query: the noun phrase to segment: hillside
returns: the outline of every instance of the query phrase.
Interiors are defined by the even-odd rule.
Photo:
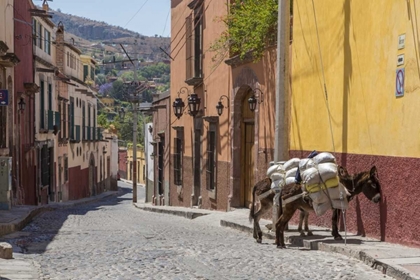
[[[116,26],[110,25],[104,22],[100,22],[77,16],[63,13],[59,11],[51,10],[53,16],[52,20],[56,25],[62,21],[67,34],[66,39],[70,40],[74,39],[74,44],[81,49],[85,53],[90,53],[100,59],[103,59],[106,55],[123,54],[119,44],[123,44],[125,48],[131,57],[151,61],[162,61],[168,59],[158,47],[168,50],[170,45],[170,38],[157,36],[153,37],[144,36],[138,33]]]

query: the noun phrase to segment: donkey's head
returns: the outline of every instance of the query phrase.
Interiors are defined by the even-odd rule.
[[[360,179],[357,183],[366,197],[370,200],[375,203],[379,202],[381,198],[381,189],[379,181],[377,175],[377,171],[376,166],[374,166],[369,170],[371,171],[363,172],[362,171]]]

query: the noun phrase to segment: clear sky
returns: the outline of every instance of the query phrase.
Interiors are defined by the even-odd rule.
[[[120,26],[147,36],[153,36],[156,34],[165,37],[170,37],[170,0],[54,0],[48,2],[50,8],[55,10],[59,9],[64,13],[88,18],[93,20],[102,21],[112,25]],[[43,0],[33,0],[34,4],[41,6]]]

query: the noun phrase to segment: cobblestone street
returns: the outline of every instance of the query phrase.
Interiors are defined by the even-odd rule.
[[[190,220],[180,217],[143,211],[133,207],[131,189],[126,183],[119,183],[124,189],[124,195],[117,197],[110,197],[101,201],[72,208],[47,212],[39,216],[22,231],[8,236],[5,240],[16,246],[15,257],[31,262],[38,271],[41,279],[223,279],[383,279],[390,279],[360,262],[341,255],[315,251],[300,250],[296,248],[282,250],[276,249],[271,240],[265,240],[265,244],[257,244],[251,236],[245,233],[220,226],[216,213]],[[144,188],[139,188],[139,201],[144,199]]]

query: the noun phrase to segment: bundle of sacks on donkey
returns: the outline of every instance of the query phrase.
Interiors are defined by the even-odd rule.
[[[302,191],[311,198],[314,210],[317,216],[323,215],[330,208],[345,210],[348,208],[348,203],[347,196],[350,195],[345,187],[339,182],[337,166],[335,158],[331,153],[323,152],[304,159],[294,158],[284,163],[280,163],[269,168],[266,174],[271,178],[272,182],[271,188],[279,198],[282,187],[301,183]]]
[[[302,182],[302,190],[307,192],[312,201],[315,212],[318,216],[322,215],[330,208],[345,210],[348,208],[348,203],[347,196],[350,195],[347,190],[339,181],[337,166],[335,158],[332,154],[325,152],[318,154],[312,158],[308,158],[300,160],[299,165],[299,169]]]

